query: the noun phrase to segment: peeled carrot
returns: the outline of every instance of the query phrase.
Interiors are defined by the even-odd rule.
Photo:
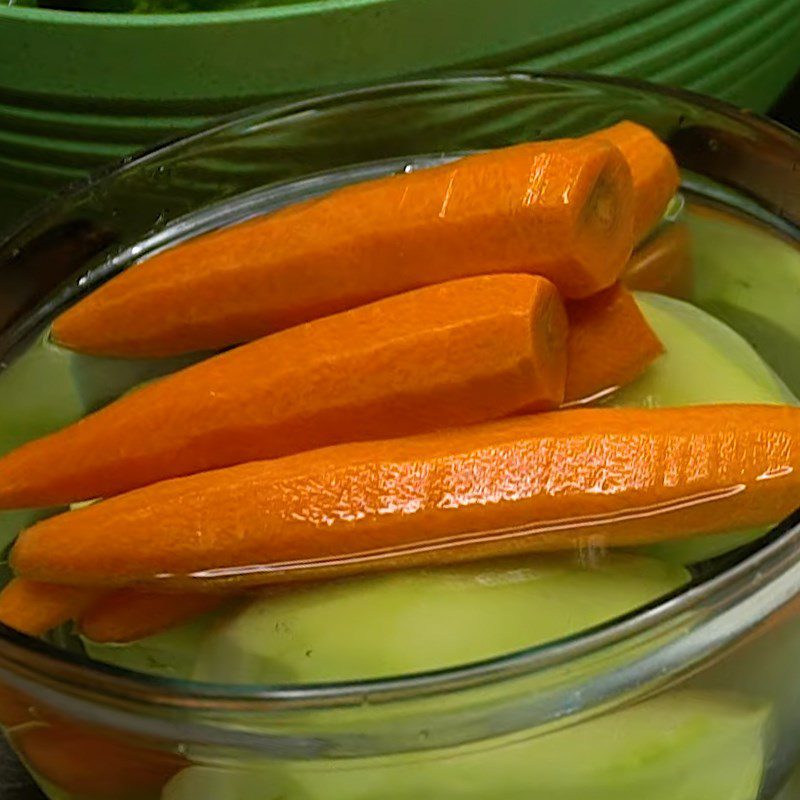
[[[166,783],[181,769],[188,765],[185,759],[177,755],[117,740],[106,731],[65,722],[56,722],[46,725],[21,728],[12,733],[13,744],[35,773],[59,789],[80,800],[143,800],[147,798],[157,799]]]
[[[550,278],[567,298],[589,296],[617,280],[632,250],[632,182],[627,164],[617,148],[600,138],[531,143],[467,157],[445,165],[364,183],[181,244],[128,269],[60,316],[53,325],[53,338],[64,346],[91,353],[120,356],[157,356],[215,348],[248,341],[283,328],[423,286],[479,274],[526,272]]]
[[[37,711],[33,698],[6,685],[0,684],[0,725],[10,729],[27,723],[37,718]]]
[[[30,581],[18,578],[8,583],[0,593],[0,622],[23,633],[33,636],[39,636],[60,625],[78,617],[100,596],[98,592],[77,587]]]
[[[568,366],[565,397],[567,403],[591,399],[632,381],[656,358],[663,353],[664,348],[644,317],[631,293],[618,285],[585,300],[567,303],[569,325],[568,348]]]
[[[66,622],[79,619],[82,633],[94,641],[123,643],[137,640],[170,629],[198,615],[212,611],[221,601],[218,597],[206,594],[164,593],[146,592],[126,589],[109,593],[80,587],[37,582],[18,578],[6,585],[0,594],[0,622],[29,635],[39,636]],[[0,713],[3,704],[0,696]]]
[[[541,414],[423,436],[336,446],[273,461],[252,463],[160,483],[40,522],[20,534],[10,560],[17,573],[29,579],[108,587],[136,584],[214,592],[273,582],[519,552],[560,550],[581,546],[622,546],[768,524],[791,512],[800,498],[800,408],[764,405],[716,405],[671,409],[582,409]]]
[[[263,458],[272,458],[333,443],[403,435],[501,417],[522,409],[551,409],[562,403],[566,368],[566,316],[556,288],[545,279],[526,275],[481,276],[429,287],[286,330],[215,357],[139,389],[61,431],[25,445],[0,460],[0,508],[45,506],[114,494],[167,478]]]
[[[665,226],[638,248],[634,252],[622,277],[622,283],[630,289],[655,292],[683,299],[691,297],[693,284],[693,264],[690,232],[686,223],[674,223]]]
[[[680,179],[677,165],[669,149],[654,133],[645,127],[629,121],[623,121],[615,125],[597,132],[591,136],[609,141],[619,148],[628,163],[633,179],[634,208],[633,232],[635,241],[640,241],[652,230],[662,217],[671,199],[679,187]]]
[[[146,592],[133,589],[121,589],[105,594],[96,600],[80,619],[80,632],[90,640],[101,643],[127,643],[163,632],[213,610],[222,603],[223,598],[209,594],[164,593]]]

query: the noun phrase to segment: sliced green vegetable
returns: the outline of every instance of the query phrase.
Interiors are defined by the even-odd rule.
[[[636,299],[644,315],[664,345],[666,352],[653,363],[638,380],[618,391],[611,400],[611,404],[619,406],[654,407],[681,406],[712,403],[795,403],[796,399],[777,375],[742,336],[722,322],[700,309],[686,302],[657,294],[637,292]]]
[[[494,657],[573,634],[639,607],[685,584],[689,574],[681,567],[630,554],[610,553],[585,564],[572,557],[526,557],[476,564],[373,575],[267,592],[261,599],[232,612],[212,629],[200,649],[195,677],[204,681],[238,683],[277,683],[320,682],[381,677],[438,669]]]
[[[200,646],[217,617],[217,614],[209,614],[177,628],[141,640],[130,644],[100,644],[84,638],[83,645],[87,654],[95,660],[129,670],[171,678],[190,678],[194,670]]]
[[[177,775],[164,791],[162,800],[193,800],[201,796],[218,800],[417,800],[428,797],[437,800],[629,800],[756,800],[763,770],[766,708],[722,693],[674,691],[621,711],[535,738],[510,738],[484,741],[478,745],[380,759],[316,762],[241,762],[227,768],[192,767]]]
[[[800,360],[796,356],[800,337],[800,249],[764,227],[726,215],[706,212],[699,214],[690,210],[687,219],[692,235],[692,245],[695,268],[695,299],[698,305],[734,327],[748,339],[771,366],[778,370],[794,393],[800,395]]]

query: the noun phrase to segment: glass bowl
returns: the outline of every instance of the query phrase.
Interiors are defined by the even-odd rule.
[[[0,720],[15,748],[51,797],[73,800],[394,800],[431,799],[752,800],[775,797],[800,759],[800,683],[794,670],[800,644],[800,513],[759,540],[720,558],[686,588],[602,625],[553,643],[437,672],[342,684],[276,686],[220,685],[152,677],[92,662],[79,652],[31,639],[3,627],[0,632]],[[472,151],[540,138],[577,135],[625,118],[647,124],[670,144],[682,167],[685,192],[784,248],[785,261],[766,259],[736,293],[697,282],[694,300],[740,329],[796,392],[800,389],[800,297],[789,284],[779,305],[753,291],[783,270],[800,270],[800,137],[761,118],[702,97],[624,80],[516,73],[467,75],[387,85],[247,112],[193,136],[149,152],[72,188],[33,214],[0,247],[0,347],[4,363],[61,308],[134,259],[179,240],[345,183]]]

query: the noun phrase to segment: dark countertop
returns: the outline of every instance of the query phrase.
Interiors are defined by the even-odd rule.
[[[0,800],[45,800],[44,796],[32,782],[14,755],[8,748],[4,740],[0,736]],[[800,76],[772,111],[771,116],[788,126],[800,130]]]
[[[7,746],[3,740],[0,744],[0,799],[5,800],[44,800],[44,795],[32,783],[30,779],[13,754],[8,750]]]

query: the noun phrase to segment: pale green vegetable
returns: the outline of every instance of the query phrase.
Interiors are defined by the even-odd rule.
[[[107,403],[142,382],[173,371],[197,359],[190,357],[156,360],[134,360],[92,357],[79,354],[54,345],[45,332],[27,350],[0,373],[0,452],[4,452],[33,438],[55,431]]]
[[[798,767],[792,775],[792,776],[775,799],[776,800],[796,800],[800,795],[800,767]]]
[[[202,797],[226,800],[418,800],[429,797],[438,800],[649,800],[756,800],[763,770],[766,709],[730,694],[675,691],[623,710],[539,737],[493,739],[471,746],[391,757],[333,762],[242,762],[231,768],[192,767],[177,775],[162,794],[163,800],[195,800]]]
[[[231,613],[211,630],[200,648],[195,677],[204,681],[239,683],[280,683],[319,682],[380,677],[437,669],[494,657],[572,634],[603,622],[649,602],[686,583],[689,574],[679,566],[632,554],[610,553],[597,558],[597,563],[581,562],[573,557],[534,556],[448,567],[371,575],[268,592],[259,600]]]
[[[695,269],[695,301],[702,307],[740,331],[769,363],[778,370],[795,393],[800,393],[800,360],[796,356],[800,335],[800,248],[777,236],[774,231],[726,215],[689,213],[687,219],[692,236],[692,246]]]
[[[704,536],[687,538],[680,540],[662,542],[642,547],[638,550],[652,556],[687,565],[698,564],[709,559],[725,554],[756,540],[768,531],[769,527],[762,527]]]
[[[85,641],[86,650],[93,658],[122,667],[170,677],[191,677],[204,681],[234,683],[262,683],[345,680],[427,670],[488,658],[566,636],[610,619],[649,602],[683,585],[690,577],[683,567],[634,554],[610,553],[599,557],[596,564],[571,557],[534,557],[424,570],[411,570],[267,591],[257,601],[239,602],[191,624],[129,645],[101,645]]]
[[[689,303],[656,294],[636,293],[637,302],[649,323],[664,345],[666,352],[635,382],[617,392],[610,400],[611,405],[645,407],[680,406],[713,403],[797,403],[795,397],[746,340],[728,326]],[[767,528],[762,528],[657,544],[645,548],[648,553],[683,563],[698,562],[728,551],[763,534]]]
[[[216,619],[216,614],[201,617],[187,624],[153,636],[128,644],[100,644],[84,638],[83,644],[87,654],[95,660],[129,670],[171,678],[189,678],[194,670],[200,646],[210,627]]]
[[[680,406],[714,403],[781,403],[797,402],[782,381],[742,336],[715,317],[686,302],[657,294],[637,292],[635,296],[643,314],[665,347],[665,353],[652,364],[639,379],[615,393],[610,402],[616,406],[657,407]]]

